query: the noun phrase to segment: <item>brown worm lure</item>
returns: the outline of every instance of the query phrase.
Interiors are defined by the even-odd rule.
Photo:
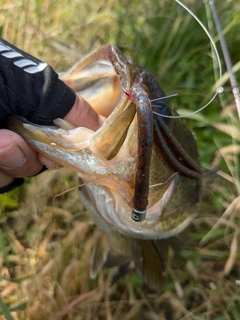
[[[146,86],[140,83],[134,83],[129,91],[125,91],[130,100],[135,104],[136,108],[138,123],[138,153],[136,166],[135,187],[133,201],[133,207],[131,216],[134,221],[139,222],[144,221],[146,214],[148,202],[149,186],[149,178],[153,141],[154,140],[163,153],[170,166],[180,173],[194,179],[201,179],[201,168],[185,151],[161,116],[152,113],[152,107],[150,99],[149,99]],[[155,89],[153,95],[159,90],[161,94],[160,88],[154,83],[155,79],[150,75],[149,78],[151,82],[150,89],[152,85]],[[170,112],[169,106],[165,105],[165,112]]]
[[[138,222],[142,222],[145,218],[147,205],[148,205],[149,181],[150,166],[152,150],[153,142],[153,116],[152,112],[151,103],[146,92],[141,84],[135,83],[127,94],[136,106],[137,115],[138,121],[138,154],[136,166],[135,188],[133,202],[132,219]]]

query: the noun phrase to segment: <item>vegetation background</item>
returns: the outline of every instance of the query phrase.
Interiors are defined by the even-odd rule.
[[[219,50],[224,73],[222,85],[225,89],[211,105],[187,121],[197,138],[203,168],[218,168],[217,175],[204,180],[203,199],[184,250],[176,258],[171,251],[166,271],[166,280],[163,292],[156,294],[146,287],[139,276],[131,272],[111,286],[110,281],[115,270],[103,270],[95,281],[88,279],[89,259],[95,230],[93,225],[83,222],[84,209],[78,199],[77,191],[78,179],[73,173],[65,169],[47,172],[27,180],[24,186],[6,194],[0,195],[0,319],[37,319],[130,319],[216,319],[240,319],[240,269],[239,140],[239,121],[236,111],[234,101],[209,6],[208,1],[184,0],[185,4],[196,14],[210,31]],[[136,62],[147,67],[158,79],[166,94],[179,93],[178,97],[170,100],[180,113],[197,110],[211,98],[217,87],[218,75],[216,59],[212,52],[209,40],[204,32],[194,19],[174,1],[145,0],[141,1],[113,0],[98,1],[88,0],[0,0],[0,35],[11,43],[49,63],[58,71],[66,70],[81,57],[107,43],[113,43]],[[240,9],[239,0],[215,1],[238,81],[240,80]]]

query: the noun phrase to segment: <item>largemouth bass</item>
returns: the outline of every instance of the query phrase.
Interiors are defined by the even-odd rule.
[[[163,283],[164,257],[169,244],[175,249],[179,247],[191,222],[195,215],[201,192],[201,172],[197,147],[193,134],[182,119],[163,118],[159,115],[152,113],[152,107],[158,113],[166,115],[176,115],[175,111],[170,108],[163,92],[155,79],[148,71],[129,60],[115,46],[105,46],[82,60],[69,71],[60,77],[79,94],[83,96],[96,111],[107,118],[101,127],[95,132],[84,127],[74,128],[63,120],[58,119],[55,126],[41,126],[13,117],[9,119],[9,128],[17,132],[36,150],[63,166],[73,169],[84,183],[80,190],[80,198],[100,231],[92,255],[90,275],[94,278],[102,267],[111,263],[113,257],[118,262],[134,260],[137,271],[151,288],[160,290]],[[164,98],[156,102],[150,100]]]

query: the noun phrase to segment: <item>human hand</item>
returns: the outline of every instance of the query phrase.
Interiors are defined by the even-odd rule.
[[[29,146],[24,139],[14,132],[6,129],[0,129],[0,136],[0,188],[9,185],[15,178],[32,176],[38,173],[44,165],[50,169],[58,168],[59,166],[54,162],[38,153]],[[82,97],[77,96],[74,104],[72,108],[64,118],[64,119],[76,126],[83,126],[95,131],[100,127],[104,120],[104,118],[98,115]]]

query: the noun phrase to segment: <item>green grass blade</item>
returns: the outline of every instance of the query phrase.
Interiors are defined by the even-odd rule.
[[[12,317],[8,307],[7,306],[4,302],[0,296],[0,309],[2,310],[2,314],[4,315],[6,320],[14,320],[14,318]]]

